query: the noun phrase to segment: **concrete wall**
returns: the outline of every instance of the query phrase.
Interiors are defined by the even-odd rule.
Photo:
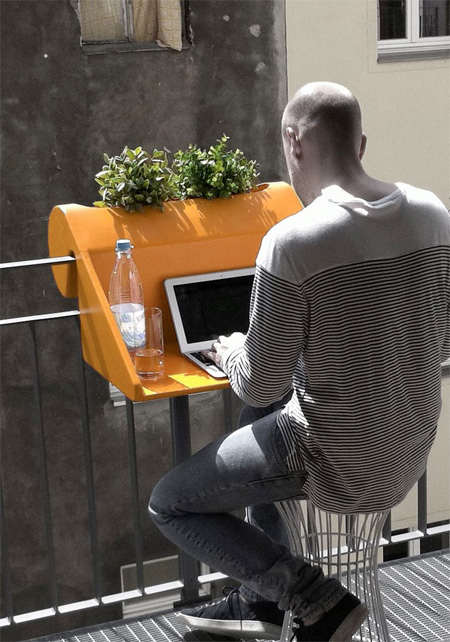
[[[369,173],[383,180],[407,182],[435,192],[449,209],[450,202],[450,59],[413,61],[397,63],[377,63],[377,0],[371,0],[286,0],[288,92],[290,98],[302,84],[317,80],[326,80],[343,84],[353,92],[361,103],[364,131],[369,138],[364,164]],[[429,459],[429,522],[448,519],[450,514],[450,494],[439,492],[439,488],[450,488],[450,473],[448,467],[450,451],[450,409],[448,403],[449,380],[447,376],[442,383],[443,405],[437,439]],[[393,514],[393,528],[414,527],[417,501],[415,488]]]
[[[47,257],[47,218],[54,204],[76,202],[89,205],[99,196],[92,176],[101,169],[103,152],[118,154],[125,145],[177,149],[191,142],[207,147],[225,132],[231,137],[230,144],[260,162],[261,181],[286,179],[279,130],[280,116],[287,99],[284,16],[282,0],[191,0],[194,47],[181,52],[163,51],[87,56],[81,51],[79,22],[69,0],[6,0],[2,3],[2,262]],[[77,367],[77,340],[73,320],[38,324],[36,328],[43,393],[43,411],[50,486],[59,603],[73,602],[93,596],[85,480],[82,459],[80,395]],[[2,473],[16,614],[49,607],[45,544],[39,476],[37,423],[33,399],[29,330],[24,326],[2,329]],[[88,386],[103,588],[105,594],[120,591],[119,566],[134,562],[125,412],[110,405],[107,383],[89,369]],[[146,512],[147,498],[154,484],[172,464],[168,403],[163,401],[137,407],[136,419],[145,559],[171,554],[174,549],[155,531]],[[63,300],[56,290],[49,267],[9,272],[2,281],[2,318],[74,308],[76,302]],[[45,633],[121,617],[121,604],[1,631],[3,640],[26,639]],[[221,394],[211,394],[192,399],[193,447],[197,448],[223,431]]]

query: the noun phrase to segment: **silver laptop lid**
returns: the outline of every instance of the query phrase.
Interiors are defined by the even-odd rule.
[[[249,321],[249,307],[255,267],[245,268],[166,279],[164,284],[180,349],[182,353],[191,352],[208,349],[213,341],[220,335],[227,335],[233,332],[247,332]]]

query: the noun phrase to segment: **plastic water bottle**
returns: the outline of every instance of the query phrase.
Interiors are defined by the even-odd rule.
[[[133,353],[139,348],[145,345],[145,314],[143,290],[140,276],[132,256],[132,246],[129,239],[117,239],[115,249],[117,258],[111,275],[109,289],[109,304],[129,353]]]

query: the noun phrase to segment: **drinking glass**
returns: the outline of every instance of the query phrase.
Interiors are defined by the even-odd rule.
[[[156,380],[163,376],[164,372],[164,348],[163,337],[162,310],[157,307],[150,307],[145,309],[145,344],[137,349],[134,356],[135,368],[139,377],[144,380]]]

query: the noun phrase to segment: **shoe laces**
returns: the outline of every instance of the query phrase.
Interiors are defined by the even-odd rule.
[[[242,621],[242,615],[240,599],[240,592],[239,587],[223,586],[222,592],[225,597],[227,602],[230,604],[230,608],[234,601],[239,610],[239,616]],[[234,600],[234,596],[236,599]]]
[[[239,592],[239,588],[228,586],[224,586],[222,589],[222,594],[225,596],[221,598],[216,597],[208,602],[200,604],[203,608],[216,605],[216,604],[225,600],[229,601],[236,592]]]
[[[239,593],[239,587],[224,586],[222,589],[222,592],[223,594],[227,599],[232,595],[236,593]]]

